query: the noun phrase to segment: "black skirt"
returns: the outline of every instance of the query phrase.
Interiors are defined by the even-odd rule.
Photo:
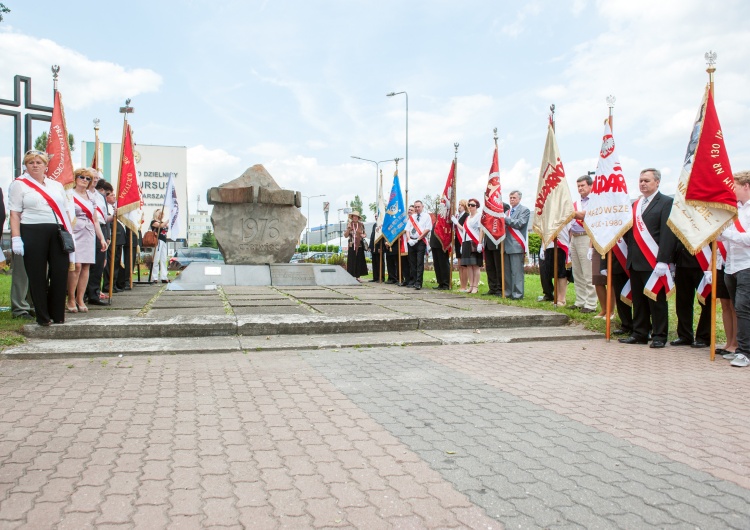
[[[354,277],[357,278],[368,274],[368,270],[366,261],[364,248],[360,248],[356,251],[350,247],[348,251],[347,260],[347,272]]]
[[[473,243],[469,240],[465,240],[462,244],[461,251],[460,266],[476,266],[483,267],[483,254],[472,250]]]

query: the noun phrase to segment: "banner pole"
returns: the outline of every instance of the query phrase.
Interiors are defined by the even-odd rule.
[[[118,221],[118,210],[115,208],[112,224],[112,231],[110,269],[108,292],[109,297],[108,302],[111,305],[114,283],[115,259],[115,255]],[[120,164],[118,175],[118,184],[117,195],[118,199],[121,190],[122,178],[122,162],[124,151],[124,144],[126,137],[126,130],[128,126],[127,119],[127,110],[124,114],[124,118],[123,135],[121,143]],[[130,101],[129,98],[126,102],[126,109],[129,107]]]
[[[454,142],[454,150],[453,187],[449,217],[452,218],[456,213],[457,178],[457,151],[459,146],[459,142]],[[451,219],[451,234],[449,259],[450,267],[449,290],[453,290],[453,276],[454,268],[453,266],[454,252],[455,232],[456,228]]]
[[[613,289],[612,274],[612,251],[610,250],[607,254],[607,273],[605,309],[606,313],[605,318],[605,341],[610,343],[611,337],[611,320],[613,296],[612,289]],[[608,118],[610,129],[613,132],[613,109],[615,101],[615,97],[611,95],[606,98],[609,108],[609,114]],[[593,252],[596,252],[595,247]]]
[[[553,244],[554,251],[553,252],[553,295],[554,299],[553,303],[553,307],[558,308],[558,290],[559,286],[558,277],[558,242],[556,237]],[[550,122],[553,132],[555,132],[555,106],[553,103],[550,107]],[[544,245],[544,241],[542,241],[542,245]],[[542,249],[543,251],[547,249]]]
[[[711,298],[711,319],[710,352],[710,359],[713,363],[715,359],[716,349],[716,316],[717,310],[716,305],[717,263],[717,254],[718,248],[716,239],[711,244],[711,267],[712,275]],[[708,67],[706,70],[709,76],[709,84],[711,95],[714,98],[714,78],[716,54],[710,51],[704,55],[708,62]]]

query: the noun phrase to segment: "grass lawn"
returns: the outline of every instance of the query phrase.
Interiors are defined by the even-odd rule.
[[[550,310],[566,314],[574,321],[581,324],[587,329],[598,332],[605,333],[606,323],[605,319],[594,319],[596,313],[584,314],[576,310],[569,310],[562,307],[554,308],[551,302],[537,302],[536,298],[543,295],[539,275],[525,274],[525,300],[512,300],[493,297],[482,296],[482,293],[487,291],[487,282],[486,273],[482,271],[478,294],[459,293],[456,286],[452,292],[457,296],[474,297],[493,300],[501,304],[528,308]],[[669,340],[677,338],[676,331],[677,320],[675,310],[675,297],[673,296],[668,300],[669,306]],[[717,313],[716,336],[717,344],[723,344],[726,339],[721,318],[721,306],[717,303]],[[433,271],[424,271],[424,287],[429,288],[437,285]],[[575,301],[574,285],[568,284],[566,305],[572,305]],[[695,299],[694,321],[696,325],[702,306]],[[619,319],[612,320],[612,330],[616,329],[619,325]],[[454,283],[458,284],[458,272],[454,271],[453,277]],[[363,278],[371,279],[372,275]]]

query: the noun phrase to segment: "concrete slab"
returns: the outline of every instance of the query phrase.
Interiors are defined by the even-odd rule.
[[[245,336],[268,335],[295,335],[314,334],[318,335],[344,333],[364,333],[371,332],[381,329],[388,329],[394,331],[413,331],[418,329],[419,320],[415,318],[403,315],[394,315],[379,317],[354,315],[340,316],[314,315],[264,316],[237,316],[238,333]]]
[[[229,303],[233,308],[246,307],[267,307],[290,306],[299,306],[300,304],[294,300],[286,298],[277,298],[275,299],[253,300],[243,300],[229,299]]]
[[[369,305],[370,302],[361,301],[348,298],[336,298],[332,299],[326,298],[298,298],[301,302],[312,305],[359,305]]]
[[[179,310],[179,316],[194,317],[198,317],[202,315],[209,315],[218,316],[227,315],[226,310],[222,305],[218,307],[191,307],[169,308],[152,308],[145,316],[146,318],[155,319],[164,319],[174,317]]]
[[[152,304],[152,308],[172,308],[176,309],[185,308],[216,307],[223,307],[223,301],[218,296],[215,298],[198,298],[200,297],[181,299],[158,299]]]
[[[426,335],[438,339],[444,344],[498,343],[538,341],[573,340],[603,340],[602,334],[586,330],[579,326],[561,326],[559,327],[524,327],[520,328],[498,329],[452,330],[427,330],[423,331]]]
[[[440,344],[439,340],[417,331],[407,331],[405,332],[370,333],[341,333],[334,335],[303,336],[299,335],[276,335],[249,337],[245,336],[239,337],[241,349],[248,352],[257,351],[267,351],[306,350],[340,348],[349,348],[387,346],[420,345],[433,345]]]
[[[222,263],[204,262],[195,262],[188,265],[175,280],[168,284],[167,289],[173,291],[179,291],[183,285],[233,285],[236,283],[235,274],[235,266]]]
[[[141,308],[136,309],[119,309],[91,310],[87,313],[66,313],[65,318],[65,323],[69,322],[96,318],[135,317],[140,312]]]
[[[237,336],[228,337],[192,338],[157,338],[143,339],[139,338],[117,339],[101,339],[94,342],[90,339],[58,340],[37,340],[7,349],[0,353],[0,358],[9,359],[47,359],[79,357],[116,357],[122,354],[124,361],[128,356],[141,355],[156,355],[190,353],[217,353],[238,352],[241,348]]]
[[[383,307],[363,304],[355,306],[349,305],[315,305],[310,307],[321,313],[327,315],[346,316],[355,313],[360,316],[365,315],[389,315],[398,314],[393,311]]]
[[[260,316],[277,315],[312,315],[316,313],[311,308],[296,304],[292,306],[241,306],[233,308],[235,315],[241,316],[252,315]]]

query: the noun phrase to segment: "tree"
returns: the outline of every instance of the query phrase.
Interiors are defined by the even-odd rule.
[[[375,202],[371,202],[373,203],[369,203],[369,210],[374,214],[378,213],[377,212],[377,203]]]
[[[3,20],[3,14],[9,13],[10,11],[10,9],[6,7],[3,3],[0,3],[0,22],[4,21]]]
[[[366,222],[366,216],[363,210],[363,204],[361,199],[359,195],[355,195],[355,198],[350,202],[350,206],[352,210],[357,210],[360,214],[360,218],[362,222]]]
[[[210,230],[203,234],[201,243],[201,247],[218,248],[218,244],[215,237],[214,233]]]
[[[34,143],[34,149],[41,151],[46,151],[48,139],[48,135],[47,132],[43,132],[39,137],[37,137]],[[68,139],[69,147],[71,152],[75,150],[75,141],[73,133],[68,133]]]
[[[437,194],[433,196],[428,194],[423,199],[424,208],[427,213],[438,213],[439,206],[441,201],[441,195]]]
[[[536,233],[529,233],[528,236],[528,240],[529,252],[531,256],[538,256],[540,252],[541,248],[541,237]]]

